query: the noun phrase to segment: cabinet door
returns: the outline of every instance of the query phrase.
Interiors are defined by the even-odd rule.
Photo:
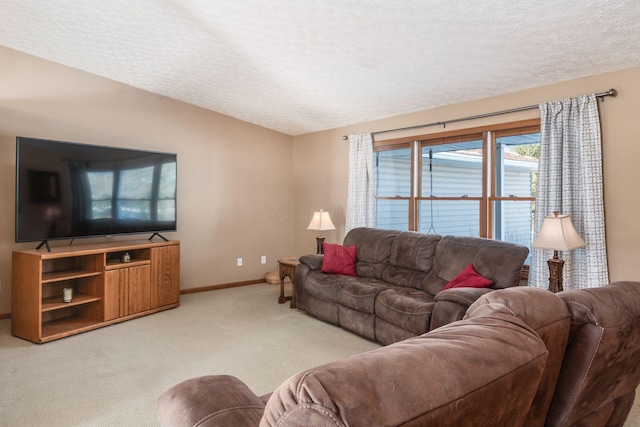
[[[105,321],[111,320],[133,314],[149,310],[151,307],[151,270],[149,265],[142,266],[123,268],[113,270],[105,272],[105,299],[104,303],[105,309]]]
[[[123,293],[126,286],[126,269],[118,269],[105,272],[104,312],[104,320],[109,321],[125,315],[123,308],[124,304],[123,305],[120,299],[124,297]]]
[[[153,248],[151,253],[152,273],[152,282],[151,307],[155,308],[179,302],[179,296],[180,288],[179,279],[180,275],[179,268],[180,247],[176,245]]]
[[[151,281],[150,266],[147,265],[142,266],[127,268],[128,272],[127,277],[127,293],[128,297],[127,310],[128,315],[137,313],[151,309]]]

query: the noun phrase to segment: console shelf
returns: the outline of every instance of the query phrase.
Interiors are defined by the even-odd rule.
[[[50,297],[42,299],[42,312],[64,309],[66,308],[98,301],[102,299],[99,297],[90,295],[74,294],[72,301],[67,303],[62,301],[60,297]]]
[[[42,274],[42,282],[43,284],[52,282],[56,282],[68,280],[101,275],[103,273],[99,272],[82,270],[68,270],[64,271],[55,271]]]
[[[62,319],[44,322],[42,325],[42,342],[45,342],[73,335],[100,327],[102,326],[93,319],[77,316],[72,317],[66,317]]]
[[[46,342],[179,306],[179,241],[160,242],[134,241],[54,248],[49,252],[37,250],[14,251],[12,255],[12,331],[13,335],[38,343]],[[73,295],[71,302],[63,302],[63,288],[71,288]]]

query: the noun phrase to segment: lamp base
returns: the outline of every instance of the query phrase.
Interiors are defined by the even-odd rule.
[[[563,275],[562,275],[564,260],[557,258],[552,258],[547,261],[549,268],[549,291],[554,292],[559,292],[563,291]]]
[[[317,243],[317,254],[324,254],[323,245],[325,238],[324,236],[318,236],[316,237]]]

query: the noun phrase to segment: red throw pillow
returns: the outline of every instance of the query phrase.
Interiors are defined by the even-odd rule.
[[[470,263],[455,277],[442,289],[444,290],[452,288],[468,287],[475,288],[485,288],[491,286],[492,280],[486,278],[477,273],[472,264]]]
[[[337,244],[323,243],[323,248],[324,254],[321,271],[325,273],[343,274],[344,275],[356,276],[356,261],[357,249],[356,245],[345,247]]]

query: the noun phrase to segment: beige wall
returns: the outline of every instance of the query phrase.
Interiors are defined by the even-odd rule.
[[[615,98],[607,98],[601,108],[604,151],[605,201],[611,280],[640,280],[633,263],[639,258],[640,221],[635,218],[640,202],[636,173],[640,156],[640,119],[640,68],[600,75],[497,97],[432,109],[388,119],[295,137],[288,136],[83,72],[0,47],[0,152],[0,314],[10,312],[11,250],[34,248],[32,243],[14,244],[14,211],[15,139],[17,135],[178,153],[178,232],[166,235],[182,242],[182,289],[258,279],[277,268],[277,257],[315,252],[315,231],[305,230],[313,211],[322,208],[329,211],[338,229],[326,234],[328,242],[341,242],[344,236],[347,178],[348,144],[341,135],[403,127],[490,112],[616,88],[620,94]],[[506,116],[448,125],[447,130],[536,117],[536,110]],[[412,132],[385,134],[385,138],[441,132],[440,126]],[[244,257],[244,267],[236,267],[236,257]],[[260,255],[268,256],[267,266],[260,264]]]
[[[640,67],[627,70],[604,74],[500,96],[433,109],[368,123],[295,137],[293,151],[296,207],[311,206],[329,211],[338,229],[327,234],[327,242],[341,242],[344,236],[347,178],[348,142],[342,140],[342,135],[371,132],[442,121],[535,104],[615,88],[618,92],[617,98],[606,98],[600,107],[602,128],[607,244],[611,280],[640,280],[640,272],[635,265],[640,257],[640,221],[636,214],[640,209],[640,117]],[[446,130],[538,117],[537,109],[513,114],[447,125]],[[313,234],[305,230],[300,220],[296,217],[294,246],[296,253],[305,253],[313,249]],[[440,126],[405,132],[380,135],[385,139],[439,132],[443,130]]]
[[[293,250],[293,213],[292,140],[289,136],[241,121],[8,49],[0,46],[0,215],[0,314],[10,312],[11,251],[17,249],[34,249],[35,243],[14,243],[15,139],[17,135],[59,140],[172,152],[178,153],[178,233],[166,233],[166,237],[181,240],[181,287],[190,288],[260,279],[266,272],[277,270],[277,258],[290,255]],[[260,255],[267,255],[268,264],[260,265]],[[236,267],[237,257],[244,258],[244,267]],[[312,212],[299,212],[299,215],[311,217]],[[67,245],[70,241],[65,240],[52,245]],[[134,238],[147,239],[146,234]]]

